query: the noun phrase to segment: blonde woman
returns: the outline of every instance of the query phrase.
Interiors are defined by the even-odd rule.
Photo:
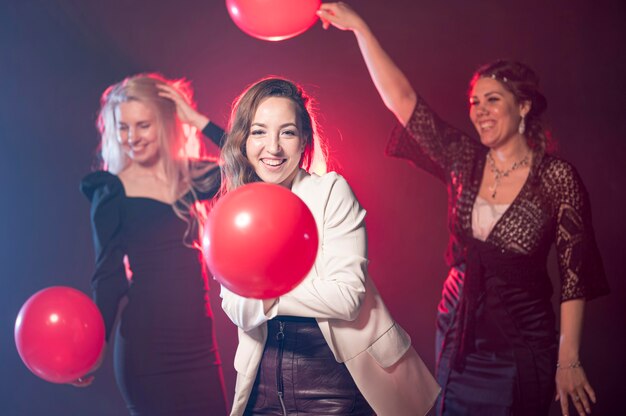
[[[101,145],[102,170],[86,175],[80,187],[91,202],[91,217],[96,257],[96,269],[92,279],[94,298],[104,317],[108,342],[122,298],[127,299],[115,337],[114,357],[116,380],[131,415],[224,415],[227,411],[221,366],[213,332],[211,307],[207,302],[207,283],[199,252],[192,244],[198,228],[197,202],[212,198],[220,187],[219,168],[210,161],[193,160],[186,151],[190,135],[185,133],[183,122],[200,129],[219,143],[223,131],[192,109],[188,84],[170,81],[156,74],[143,74],[130,77],[108,88],[102,96],[99,125],[102,138]],[[91,384],[92,376],[73,383],[79,386]]]

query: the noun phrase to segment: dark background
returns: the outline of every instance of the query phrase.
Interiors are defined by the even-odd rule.
[[[169,77],[185,77],[193,81],[200,109],[224,126],[232,100],[247,84],[269,74],[286,76],[302,84],[317,99],[323,128],[338,170],[347,178],[368,214],[371,273],[394,316],[412,336],[415,346],[430,368],[434,369],[434,318],[446,269],[443,258],[446,241],[446,191],[438,181],[400,161],[384,157],[383,148],[395,118],[385,109],[368,77],[352,33],[321,29],[320,24],[295,39],[274,43],[257,40],[242,33],[231,21],[222,0],[147,1],[3,0],[0,4],[0,165],[2,196],[0,204],[0,415],[123,415],[126,410],[114,383],[110,353],[92,386],[86,389],[48,383],[32,375],[20,361],[13,339],[14,322],[20,307],[34,292],[52,285],[69,285],[88,293],[93,261],[87,201],[77,190],[81,177],[91,169],[98,136],[94,126],[100,93],[109,85],[135,72],[158,71]],[[407,74],[415,87],[447,121],[470,132],[465,94],[468,80],[476,66],[500,57],[524,60],[540,74],[549,105],[547,118],[560,147],[558,153],[577,167],[590,193],[596,233],[613,294],[588,304],[581,358],[599,399],[594,415],[623,414],[623,387],[626,317],[623,272],[625,221],[624,209],[626,116],[625,6],[623,0],[566,0],[513,2],[500,0],[396,1],[353,0],[352,5],[365,17],[389,53]],[[237,333],[220,309],[217,286],[211,293],[229,398],[234,389],[233,357]]]

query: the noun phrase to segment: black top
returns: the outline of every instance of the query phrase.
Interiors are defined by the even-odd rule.
[[[513,318],[529,345],[549,339],[553,328],[540,328],[541,338],[536,327],[527,321],[527,316],[546,316],[545,322],[550,322],[552,314],[549,298],[552,294],[552,286],[546,270],[547,257],[551,246],[555,242],[561,282],[560,295],[561,301],[579,298],[592,299],[609,291],[605,273],[593,232],[589,200],[585,187],[573,166],[561,159],[550,155],[535,158],[527,180],[517,196],[497,222],[484,242],[474,238],[471,221],[473,208],[482,180],[488,148],[441,120],[419,96],[413,113],[405,128],[399,125],[393,132],[386,149],[388,155],[404,158],[446,183],[448,194],[448,224],[450,236],[446,257],[449,266],[457,269],[463,276],[454,291],[449,283],[444,286],[443,300],[454,298],[462,291],[459,303],[450,307],[457,310],[453,315],[459,329],[452,341],[454,367],[462,368],[465,357],[475,345],[476,314],[479,308],[494,293],[487,290],[497,283],[509,317]]]
[[[544,265],[552,243],[556,243],[557,255],[561,281],[561,301],[579,298],[591,299],[609,292],[608,285],[592,227],[590,203],[586,189],[574,167],[562,159],[546,154],[541,160],[535,160],[528,179],[515,199],[494,227],[485,242],[503,255],[526,258],[526,264]],[[444,182],[448,189],[448,223],[450,237],[446,259],[450,266],[466,263],[468,250],[475,240],[472,233],[471,215],[474,203],[480,187],[488,148],[441,120],[419,96],[413,114],[406,127],[398,126],[392,134],[386,150],[388,155],[405,158]]]
[[[94,299],[104,318],[107,341],[110,336],[115,320],[119,303],[122,297],[128,294],[143,299],[142,310],[136,310],[138,321],[141,314],[148,322],[160,317],[162,325],[173,319],[179,324],[193,321],[193,317],[207,315],[203,311],[206,305],[205,294],[206,290],[199,251],[184,244],[183,239],[188,226],[186,221],[177,216],[171,205],[150,198],[126,196],[123,184],[117,176],[105,171],[96,171],[86,176],[81,183],[80,189],[91,202],[91,214],[92,232],[96,257],[96,269],[92,279]],[[203,130],[204,134],[220,146],[224,131],[210,122]],[[219,176],[216,176],[210,189],[195,193],[198,199],[211,199],[219,189]],[[127,255],[133,273],[132,290],[127,278],[123,259]],[[213,169],[207,175],[220,175],[218,169]],[[190,192],[187,198],[193,198]]]

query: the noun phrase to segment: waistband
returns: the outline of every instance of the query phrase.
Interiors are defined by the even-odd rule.
[[[278,322],[282,321],[285,322],[290,322],[309,323],[313,323],[317,324],[317,322],[315,318],[308,317],[290,316],[286,316],[280,315],[275,317],[268,321],[268,323],[273,322],[271,321]]]

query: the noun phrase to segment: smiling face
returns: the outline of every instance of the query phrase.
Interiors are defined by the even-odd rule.
[[[290,188],[294,178],[297,173],[304,148],[305,138],[301,137],[301,123],[297,116],[295,103],[290,99],[282,97],[270,97],[263,100],[259,105],[253,117],[246,143],[246,156],[259,178],[265,182],[276,184]]]
[[[115,110],[115,116],[118,140],[126,154],[133,163],[137,163],[146,166],[151,166],[158,162],[160,158],[160,148],[158,138],[158,126],[155,111],[149,106],[139,101],[133,100],[120,103]]]
[[[525,139],[518,131],[518,129],[522,116],[528,113],[531,105],[527,102],[518,103],[514,95],[510,92],[497,80],[488,77],[478,78],[470,94],[470,118],[480,136],[482,144],[493,149],[497,148],[507,143],[512,139]]]

